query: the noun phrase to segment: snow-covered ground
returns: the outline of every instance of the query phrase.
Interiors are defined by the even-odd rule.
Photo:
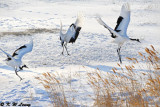
[[[33,51],[23,57],[23,61],[29,68],[17,73],[24,78],[21,82],[17,76],[16,77],[14,70],[6,65],[3,60],[7,57],[0,51],[0,85],[1,83],[0,92],[0,102],[18,102],[29,103],[33,106],[51,106],[49,98],[42,85],[35,78],[45,72],[57,72],[66,76],[71,75],[73,80],[71,80],[72,87],[78,91],[78,92],[73,95],[77,100],[76,105],[84,105],[91,106],[93,105],[93,101],[89,95],[92,95],[92,91],[89,86],[87,80],[87,73],[95,71],[97,67],[103,72],[108,72],[112,73],[112,68],[117,66],[118,58],[116,51],[118,45],[111,43],[110,33],[100,25],[99,25],[95,19],[96,14],[99,14],[108,25],[114,28],[121,9],[122,4],[129,1],[131,8],[131,19],[128,30],[128,35],[133,38],[140,38],[141,43],[133,42],[128,42],[124,44],[121,51],[123,64],[122,66],[129,62],[124,57],[133,57],[138,58],[138,52],[144,53],[144,48],[153,45],[158,51],[160,48],[160,1],[158,0],[135,0],[137,1],[129,0],[0,0],[0,47],[9,53],[11,53],[20,46],[29,42],[30,38],[33,38],[34,44]],[[61,55],[62,49],[59,38],[60,19],[63,24],[63,29],[67,29],[70,24],[76,21],[76,16],[79,12],[83,13],[85,17],[85,21],[80,34],[75,44],[68,44],[68,50],[71,55],[69,57],[65,52],[65,56]],[[42,28],[49,29],[53,31],[52,33],[47,31],[41,32],[31,33],[31,35],[12,35],[15,33],[6,34],[9,32],[22,32],[28,29],[40,29]],[[81,76],[75,76],[78,72]]]

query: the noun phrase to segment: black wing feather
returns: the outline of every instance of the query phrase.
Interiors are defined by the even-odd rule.
[[[19,54],[16,53],[16,52],[22,49],[28,47],[24,45],[22,46],[16,50],[15,51],[12,56],[13,57]]]
[[[114,30],[118,32],[122,31],[121,30],[117,30],[117,29],[122,21],[123,19],[122,15],[121,17],[120,15],[117,21],[117,24]]]
[[[117,30],[117,29],[122,21],[123,19],[122,15],[121,17],[120,15],[119,18],[117,20],[117,24],[114,30],[117,32],[120,32],[122,30]],[[114,38],[116,38],[115,34],[114,36],[113,33],[111,33],[111,37]]]
[[[73,28],[77,30],[76,31],[75,36],[70,39],[69,43],[74,43],[78,37],[79,33],[81,29],[81,27],[77,27],[76,29],[76,25],[74,23],[70,25],[70,27],[72,26],[75,27]]]

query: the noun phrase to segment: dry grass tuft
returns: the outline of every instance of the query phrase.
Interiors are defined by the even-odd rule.
[[[133,58],[127,58],[128,60],[132,62],[132,64],[130,65],[126,65],[124,69],[120,64],[117,64],[119,68],[119,70],[117,70],[114,66],[113,70],[112,68],[113,74],[108,74],[110,73],[105,74],[98,70],[95,72],[91,74],[91,73],[88,74],[88,78],[89,84],[92,88],[94,92],[94,102],[95,100],[94,106],[103,107],[123,106],[132,107],[138,106],[139,107],[158,106],[160,98],[160,59],[159,54],[151,44],[151,49],[147,48],[145,50],[146,54],[138,53],[140,57],[139,59]],[[142,69],[148,69],[146,70],[150,72],[140,72],[136,73],[135,66],[137,65]],[[146,67],[144,67],[140,61],[144,62]],[[124,74],[122,74],[118,72],[122,72]]]
[[[127,58],[131,63],[132,64],[123,66],[117,63],[118,67],[117,69],[116,67],[112,68],[113,73],[107,73],[101,72],[98,68],[95,72],[91,72],[87,74],[88,79],[88,83],[93,91],[95,95],[89,95],[94,101],[94,105],[92,106],[101,107],[120,107],[124,106],[131,107],[143,107],[154,106],[158,107],[160,104],[160,58],[159,54],[155,49],[152,45],[151,49],[147,48],[145,50],[145,54],[143,54],[139,52],[139,56],[141,56],[137,59],[135,58]],[[61,78],[65,78],[58,75],[58,76],[52,73],[43,73],[41,77],[36,77],[44,87],[48,93],[54,107],[72,107],[76,105],[74,105],[75,99],[68,101],[68,95],[66,98],[66,92],[64,85],[64,84],[61,80]],[[67,95],[72,94],[73,94],[73,92],[72,88],[70,88],[69,93]],[[71,74],[70,76],[66,78],[66,81],[71,80]],[[71,82],[68,83],[70,83],[70,87],[71,87]],[[138,66],[138,70],[136,69]]]
[[[41,77],[36,77],[36,79],[38,79],[48,93],[50,99],[53,105],[53,107],[74,107],[73,104],[72,104],[68,101],[67,100],[63,84],[62,83],[59,79],[56,78],[61,76],[56,76],[55,74],[47,72],[48,73],[43,73]]]

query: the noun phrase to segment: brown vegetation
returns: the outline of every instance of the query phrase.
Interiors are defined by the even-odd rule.
[[[103,107],[120,107],[124,106],[129,107],[143,107],[154,106],[158,107],[160,99],[160,58],[159,54],[155,49],[152,45],[151,49],[147,48],[145,49],[145,53],[143,54],[139,52],[139,56],[140,56],[138,59],[134,58],[127,58],[131,63],[122,67],[119,63],[117,68],[115,67],[112,69],[113,73],[107,73],[102,72],[98,69],[94,72],[92,72],[88,73],[88,83],[91,87],[94,93],[94,95],[90,95],[92,99],[93,97],[94,102],[94,106]],[[74,98],[71,102],[67,101],[65,90],[63,85],[61,81],[56,78],[60,78],[60,76],[56,76],[55,74],[51,73],[43,73],[42,77],[37,77],[38,81],[39,79],[48,93],[49,97],[51,100],[54,107],[73,107],[74,101],[75,103]],[[70,92],[72,93],[72,88]]]
[[[160,59],[159,54],[151,44],[151,49],[147,48],[145,50],[145,55],[139,52],[141,59],[131,58],[127,58],[128,60],[132,62],[132,64],[128,65],[126,65],[124,69],[119,63],[118,65],[120,70],[116,70],[119,68],[114,68],[112,69],[114,74],[108,74],[110,73],[102,74],[97,68],[97,71],[91,74],[88,74],[88,77],[89,83],[93,90],[95,95],[94,100],[95,101],[94,105],[100,107],[124,106],[130,107],[137,106],[139,107],[158,106],[160,99]],[[142,69],[146,69],[147,67],[147,70],[143,72],[137,71],[135,69],[136,64],[137,65]],[[145,66],[141,63],[139,61],[144,62]],[[123,76],[121,73],[118,72],[123,72]]]

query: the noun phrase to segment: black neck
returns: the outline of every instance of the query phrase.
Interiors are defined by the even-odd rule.
[[[139,39],[134,39],[130,38],[130,40],[140,42]]]
[[[70,26],[71,27],[72,25],[75,29],[76,27],[76,26],[73,22]]]
[[[25,66],[25,68],[29,68],[25,65],[21,66],[23,67],[19,67],[22,71]]]

